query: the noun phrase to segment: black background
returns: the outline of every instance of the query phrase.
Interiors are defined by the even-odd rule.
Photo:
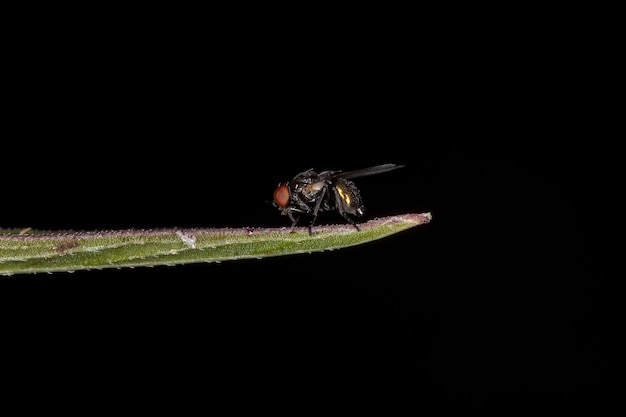
[[[38,36],[14,63],[2,156],[4,163],[2,227],[71,230],[179,227],[287,226],[290,222],[269,204],[275,186],[307,168],[351,170],[388,162],[407,165],[401,170],[355,180],[364,197],[368,218],[412,212],[432,212],[433,222],[374,243],[330,252],[213,264],[12,276],[0,279],[5,364],[17,370],[15,380],[30,387],[52,385],[63,377],[82,396],[101,400],[97,381],[109,381],[117,396],[133,396],[145,389],[173,406],[184,398],[192,405],[204,401],[245,401],[271,406],[285,396],[305,404],[347,396],[357,404],[376,403],[383,388],[393,387],[396,401],[426,407],[562,409],[614,404],[623,375],[623,357],[619,341],[624,290],[617,203],[619,156],[599,142],[612,110],[599,107],[595,94],[601,79],[590,83],[565,44],[529,48],[527,39],[451,35],[443,29],[417,42],[411,28],[367,36],[349,34],[323,43],[315,34],[293,41],[280,32],[259,37],[192,27],[174,36],[162,27],[120,38],[110,36],[114,29],[80,41],[71,33],[51,40]],[[326,214],[318,222],[341,222],[339,215]],[[346,393],[356,386],[364,397]]]

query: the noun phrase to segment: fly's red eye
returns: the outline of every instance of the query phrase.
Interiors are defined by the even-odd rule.
[[[286,207],[289,201],[290,197],[290,195],[289,190],[287,185],[280,185],[274,192],[273,199],[274,197],[274,202],[280,207]]]

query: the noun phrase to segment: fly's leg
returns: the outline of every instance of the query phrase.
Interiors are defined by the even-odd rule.
[[[317,218],[321,205],[328,190],[328,189],[327,185],[321,191],[319,196],[317,199],[314,209],[312,213],[312,219],[309,225],[309,235],[313,235],[312,228]]]
[[[287,215],[291,221],[291,226],[292,232],[298,222],[300,218],[300,214],[293,214],[296,213],[303,213],[303,211],[297,208],[293,207],[287,207],[282,210],[281,214],[283,215]]]
[[[357,222],[355,221],[346,214],[341,207],[337,207],[339,212],[346,221],[355,227],[357,231],[360,231],[361,230]]]
[[[291,226],[292,230],[294,229],[296,225],[300,218],[300,216],[294,216],[293,212],[291,211],[287,211],[287,214],[290,219],[292,223]]]

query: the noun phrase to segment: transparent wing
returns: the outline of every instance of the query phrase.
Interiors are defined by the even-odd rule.
[[[404,167],[404,165],[393,164],[389,163],[390,164],[383,164],[361,169],[350,171],[345,172],[339,171],[334,171],[331,177],[353,178],[371,175],[382,173],[390,171]]]

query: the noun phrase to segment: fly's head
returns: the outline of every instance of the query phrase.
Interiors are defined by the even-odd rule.
[[[283,209],[287,207],[290,203],[291,199],[291,193],[290,189],[289,184],[280,184],[275,190],[273,196],[273,205],[279,209]]]

